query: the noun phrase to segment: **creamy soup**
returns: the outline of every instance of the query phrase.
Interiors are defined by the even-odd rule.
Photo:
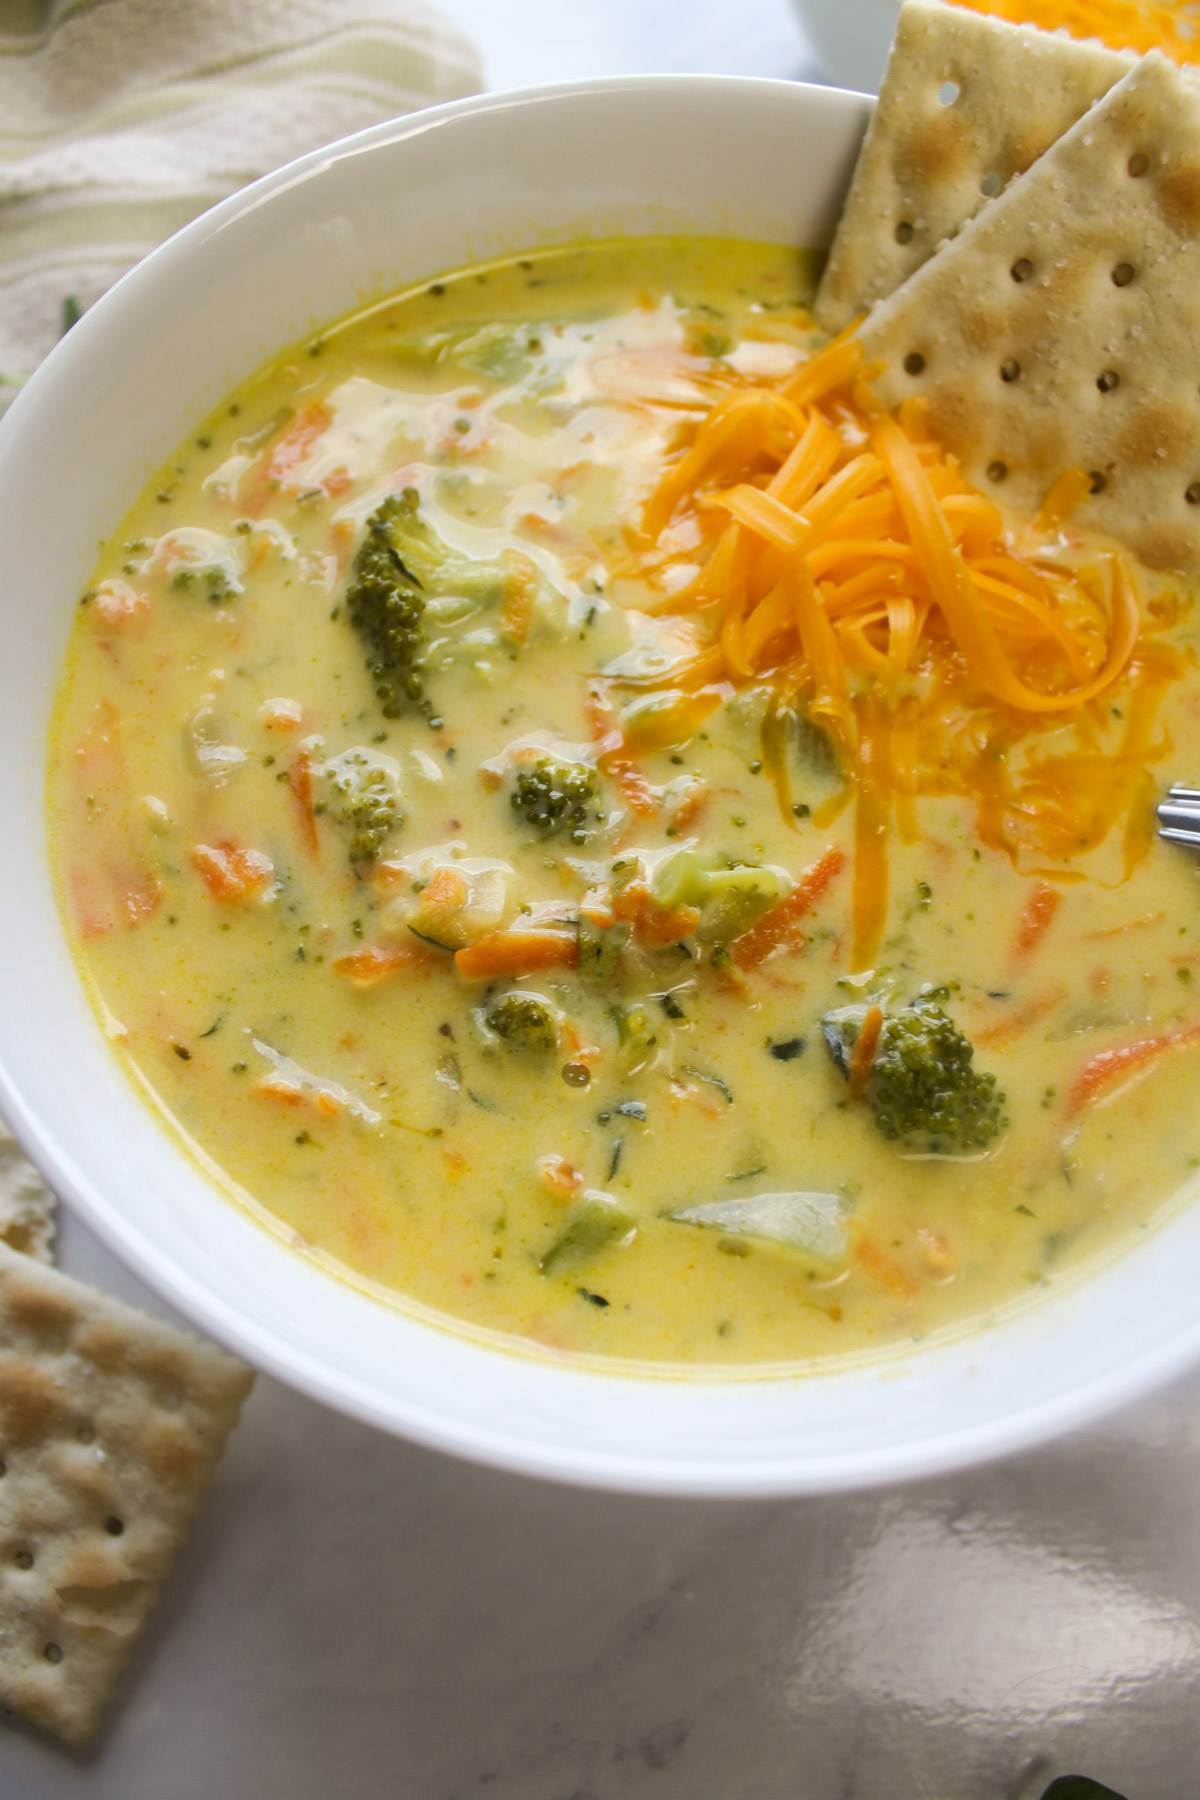
[[[449,276],[333,326],[275,361],[233,396],[153,479],[103,551],[79,607],[57,704],[48,786],[51,847],[66,928],[112,1048],[170,1127],[232,1198],[325,1266],[395,1303],[557,1350],[665,1363],[793,1362],[903,1345],[1015,1302],[1143,1230],[1197,1167],[1200,920],[1195,866],[1152,836],[1160,781],[1200,773],[1200,694],[1191,590],[1139,573],[1071,528],[1062,492],[1036,529],[971,496],[912,415],[883,435],[846,346],[823,352],[807,312],[811,259],[764,245],[648,240],[572,248]],[[905,481],[931,494],[988,633],[953,615]]]

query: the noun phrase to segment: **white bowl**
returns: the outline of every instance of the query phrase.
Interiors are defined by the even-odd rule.
[[[794,5],[825,74],[839,86],[865,93],[876,93],[880,86],[902,0],[793,0]]]
[[[155,1119],[115,1061],[84,997],[60,927],[47,872],[42,767],[48,708],[76,602],[97,548],[153,470],[222,396],[273,351],[373,293],[489,256],[597,233],[693,232],[819,244],[831,234],[868,112],[867,102],[837,90],[714,78],[647,78],[487,97],[393,123],[298,162],[210,212],[135,270],[70,332],[0,424],[0,589],[5,651],[0,673],[0,843],[0,1106],[55,1186],[115,1251],[199,1325],[259,1365],[337,1407],[429,1444],[522,1471],[611,1487],[691,1494],[794,1493],[869,1485],[962,1465],[1059,1433],[1200,1359],[1200,1205],[1183,1211],[1117,1264],[987,1329],[892,1360],[819,1374],[712,1379],[636,1377],[513,1351],[371,1298],[321,1271],[223,1196]]]

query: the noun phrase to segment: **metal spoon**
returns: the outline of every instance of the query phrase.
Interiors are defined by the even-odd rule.
[[[1200,849],[1200,789],[1175,784],[1158,808],[1159,836],[1165,840]]]

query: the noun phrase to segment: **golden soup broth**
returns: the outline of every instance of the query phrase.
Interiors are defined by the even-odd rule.
[[[237,392],[152,480],[102,553],[75,624],[57,704],[48,786],[51,845],[64,917],[89,992],[122,1062],[176,1131],[256,1214],[346,1277],[464,1324],[573,1352],[665,1362],[793,1362],[907,1343],[1010,1303],[1143,1229],[1198,1165],[1197,1053],[1184,1043],[1136,1067],[1075,1118],[1061,1099],[1097,1052],[1200,1020],[1200,898],[1190,857],[1149,839],[1148,808],[1094,850],[1047,870],[984,843],[973,802],[922,798],[917,842],[891,837],[887,921],[873,977],[849,967],[853,804],[829,819],[838,782],[825,739],[797,727],[786,740],[791,803],[784,812],[762,754],[763,691],[729,691],[658,745],[632,677],[671,662],[678,623],[637,610],[649,593],[628,552],[644,501],[705,404],[703,371],[714,358],[755,379],[817,345],[806,311],[812,262],[776,246],[652,240],[566,249],[458,275],[376,306],[282,356]],[[740,977],[703,933],[661,949],[628,948],[607,973],[548,967],[521,978],[464,979],[449,954],[414,937],[426,886],[455,868],[489,924],[574,918],[585,893],[649,873],[680,848],[799,875],[839,846],[848,859],[806,918],[804,941]],[[990,1151],[959,1160],[911,1155],[881,1135],[826,1053],[821,1015],[877,992],[908,1000],[926,983],[949,987],[946,1007],[1005,1092],[1007,1127]],[[425,597],[426,702],[385,717],[345,600],[369,516],[404,489],[460,561],[456,577]],[[594,767],[607,724],[586,699],[596,674],[656,801],[648,818],[631,812],[609,761],[582,829],[541,836],[511,805],[513,773],[549,749]],[[706,1202],[795,1190],[835,1196],[835,1242],[818,1256],[667,1216]],[[1187,656],[1162,703],[1153,751],[1180,778],[1200,772],[1200,683]],[[373,860],[354,849],[338,787],[370,773],[404,812]],[[536,993],[555,1011],[554,1047],[518,1049],[488,1033],[488,1013],[512,990]],[[1021,950],[1021,922],[1039,880],[1060,902],[1037,944]],[[1175,594],[1169,637],[1185,649],[1196,635],[1189,594]],[[499,564],[499,578],[463,576],[461,558]],[[1124,880],[1125,843],[1140,830],[1145,854]]]

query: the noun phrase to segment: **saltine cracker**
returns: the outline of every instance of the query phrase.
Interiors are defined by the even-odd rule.
[[[813,308],[821,327],[836,333],[896,288],[1019,174],[1027,169],[1134,65],[1131,55],[988,17],[934,0],[905,0],[886,73]]]
[[[52,1246],[55,1234],[56,1202],[53,1194],[0,1120],[0,1241],[45,1263],[53,1262]]]
[[[202,1496],[254,1377],[227,1353],[146,1317],[0,1244],[0,1703],[78,1747],[90,1738]]]
[[[1074,466],[1092,475],[1093,492],[1076,514],[1079,523],[1123,540],[1150,568],[1200,570],[1200,91],[1158,52],[1151,52],[1033,167],[872,313],[860,331],[867,358],[887,365],[872,385],[886,407],[920,394],[928,404],[930,429],[961,462],[968,480],[1019,509],[1036,510],[1056,476]]]

